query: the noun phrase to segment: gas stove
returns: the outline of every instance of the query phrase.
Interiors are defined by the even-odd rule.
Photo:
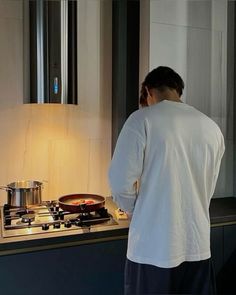
[[[3,238],[19,236],[58,232],[73,231],[84,229],[88,232],[92,228],[116,225],[117,223],[105,207],[100,208],[96,211],[87,213],[71,213],[61,209],[57,201],[46,201],[41,204],[22,208],[5,205],[1,208],[1,216],[2,236]]]

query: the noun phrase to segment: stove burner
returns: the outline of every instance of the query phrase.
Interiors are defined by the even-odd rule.
[[[35,214],[31,213],[29,214],[25,214],[21,216],[21,222],[24,223],[29,223],[29,224],[35,220]]]
[[[34,214],[36,213],[32,210],[26,209],[27,208],[23,209],[20,209],[16,211],[16,215],[19,215],[17,216],[22,217],[23,215]]]
[[[32,234],[47,232],[62,232],[70,230],[77,230],[81,228],[84,232],[85,229],[91,230],[91,228],[101,225],[102,226],[113,225],[117,224],[110,214],[109,214],[107,209],[104,207],[92,212],[84,212],[79,214],[66,211],[61,209],[56,202],[50,202],[46,202],[30,208],[25,207],[17,208],[9,208],[6,206],[3,207],[0,212],[2,216],[2,223],[4,224],[3,233],[4,237]]]

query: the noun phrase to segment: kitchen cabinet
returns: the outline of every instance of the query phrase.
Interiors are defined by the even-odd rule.
[[[105,295],[119,295],[123,294],[123,278],[127,239],[78,246],[21,254],[0,257],[0,294],[5,295],[21,295],[32,294],[36,295],[49,294],[65,295],[69,294],[84,295],[98,294]]]
[[[93,294],[100,295],[119,295],[123,294],[124,276],[123,278],[126,254],[128,231],[128,222],[124,221],[119,221],[117,228],[95,232],[81,233],[72,232],[68,235],[52,234],[37,235],[34,239],[30,236],[14,238],[0,238],[0,295],[26,295],[30,294],[37,295],[46,294],[69,295],[73,294],[80,295],[88,295]],[[236,198],[226,198],[224,199],[215,199],[211,204],[211,245],[212,257],[217,277],[217,286],[220,294],[236,294],[234,283],[236,270]]]
[[[236,263],[236,258],[235,254],[236,250],[236,225],[231,225],[229,226],[224,226],[224,264],[227,264],[229,260],[231,260],[232,255],[234,258],[234,262]]]
[[[212,228],[211,233],[211,247],[213,263],[216,275],[217,283],[217,289],[219,294],[236,294],[235,276],[236,272],[236,225],[234,224],[232,225],[228,225],[216,227]]]
[[[223,262],[219,271],[217,274],[217,285],[219,294],[228,294],[226,295],[233,294],[231,295],[236,294],[236,286],[235,282],[236,270],[236,225],[228,225],[223,227],[223,255],[222,260]],[[222,240],[222,237],[219,239]]]
[[[110,241],[100,242],[90,244],[84,244],[56,249],[39,251],[35,251],[31,253],[1,256],[0,259],[0,294],[9,295],[24,295],[30,293],[35,295],[48,294],[53,294],[62,295],[66,294],[87,295],[93,294],[102,295],[118,295],[123,294],[124,275],[124,268],[126,256],[127,238],[115,240]],[[217,279],[217,287],[220,294],[236,294],[234,283],[234,278],[236,271],[236,224],[213,227],[211,229],[211,243],[212,257]]]

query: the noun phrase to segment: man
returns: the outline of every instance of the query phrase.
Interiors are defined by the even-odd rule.
[[[214,191],[224,150],[224,140],[221,132],[216,123],[195,108],[184,103],[180,99],[184,86],[182,78],[171,68],[162,66],[155,69],[147,75],[142,85],[140,104],[146,107],[132,113],[124,125],[117,142],[109,173],[110,184],[113,197],[121,209],[132,215],[129,232],[126,267],[125,272],[125,294],[214,294],[214,280],[210,257],[210,231],[209,204]]]

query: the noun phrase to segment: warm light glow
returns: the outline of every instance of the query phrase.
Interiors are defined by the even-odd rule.
[[[0,139],[5,144],[0,146],[0,158],[1,164],[4,169],[0,169],[0,184],[5,185],[19,179],[38,180],[47,180],[42,191],[42,199],[46,200],[57,199],[64,194],[83,192],[95,193],[105,195],[109,195],[109,190],[107,187],[107,172],[111,156],[110,137],[105,138],[104,130],[109,129],[110,122],[103,120],[98,116],[84,112],[78,106],[72,105],[50,104],[22,104],[1,113],[0,122],[2,127],[0,130]],[[0,198],[5,204],[6,200],[6,191],[0,191]]]

